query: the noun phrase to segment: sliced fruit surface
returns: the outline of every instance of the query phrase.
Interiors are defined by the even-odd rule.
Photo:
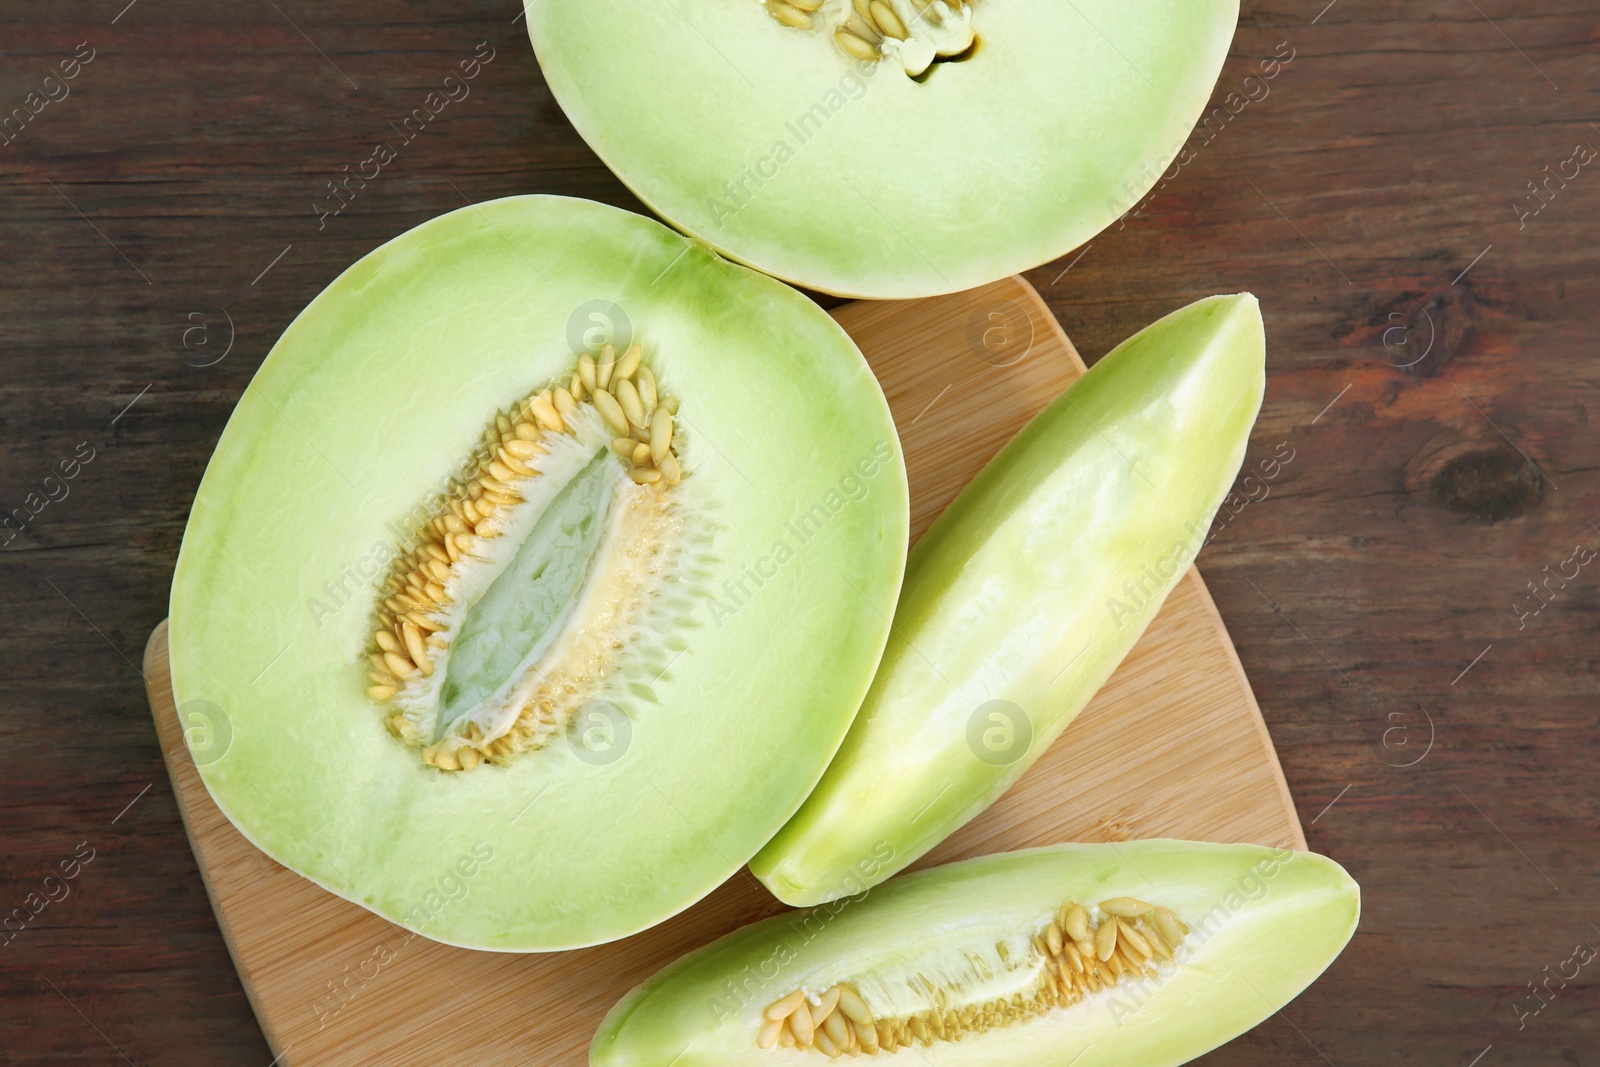
[[[757,269],[814,289],[855,297],[916,297],[967,289],[1057,258],[1096,233],[1136,203],[1173,161],[1209,97],[1237,24],[1237,0],[957,0],[697,0],[607,5],[575,0],[526,0],[527,25],[546,79],[576,129],[630,188],[668,221]]]
[[[565,197],[518,197],[468,207],[425,223],[369,254],[333,282],[285,331],[238,404],[197,492],[173,584],[170,631],[173,687],[195,761],[221,810],[267,854],[336,893],[438,941],[493,950],[549,950],[615,940],[678,912],[727,878],[794,812],[839,744],[872,676],[889,624],[872,605],[896,596],[907,542],[907,488],[896,435],[882,394],[855,345],[825,313],[798,293],[636,214]]]
[[[1024,428],[936,520],[911,554],[888,648],[851,732],[817,788],[794,817],[752,861],[751,870],[774,894],[790,904],[809,905],[861,891],[907,866],[998,798],[1060,734],[1121,662],[1201,548],[1212,518],[1239,469],[1264,389],[1264,331],[1256,299],[1244,294],[1208,298],[1172,313],[1118,346]]]
[[[670,965],[618,1002],[590,1047],[594,1067],[725,1067],[823,1061],[823,1056],[910,1053],[909,1062],[971,1067],[1072,1064],[1078,1067],[1166,1067],[1188,1061],[1245,1031],[1280,1009],[1328,967],[1352,936],[1359,916],[1359,887],[1337,863],[1315,854],[1257,846],[1152,840],[1100,845],[1069,844],[984,857],[911,874],[859,896],[748,926]]]

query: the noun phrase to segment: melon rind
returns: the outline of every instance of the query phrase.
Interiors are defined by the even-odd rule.
[[[609,941],[648,927],[696,901],[740,867],[802,801],[844,735],[884,645],[907,545],[908,495],[897,439],[882,392],[849,337],[805,297],[643,217],[586,201],[531,195],[478,204],[429,221],[372,252],[342,274],[285,331],[247,389],[221,438],[195,500],[173,583],[169,639],[175,700],[209,727],[200,772],[218,806],[263,852],[334,892],[435,940],[489,950],[551,950]],[[437,772],[383,729],[384,710],[364,696],[366,659],[382,553],[410,510],[460,467],[496,411],[573,368],[569,316],[591,300],[609,301],[629,315],[666,395],[680,397],[687,490],[711,540],[705,570],[678,593],[693,625],[662,637],[668,668],[649,693],[624,701],[632,737],[613,763],[584,762],[563,742],[501,766],[457,774]],[[816,505],[826,513],[803,542],[788,524]],[[780,541],[792,555],[773,562]]]
[[[605,1018],[591,1046],[592,1067],[777,1067],[827,1061],[820,1052],[756,1047],[763,1008],[796,988],[818,993],[864,969],[938,959],[941,952],[1039,933],[1065,900],[1090,905],[1124,895],[1170,908],[1190,927],[1175,967],[1163,965],[1158,977],[1089,994],[1076,1005],[950,1041],[901,1049],[889,1059],[939,1067],[1169,1067],[1189,1061],[1258,1024],[1287,1004],[1328,967],[1351,938],[1360,916],[1360,887],[1336,862],[1316,854],[1253,845],[1149,840],[1101,844],[1066,844],[983,857],[902,876],[858,897],[749,925],[675,962],[628,994]]]
[[[626,185],[672,225],[706,240],[732,258],[798,285],[846,296],[902,299],[965,290],[1055,259],[1087,240],[1132,207],[1166,173],[1209,99],[1237,23],[1237,0],[976,0],[974,16],[982,44],[970,61],[940,65],[920,84],[889,64],[863,64],[844,55],[826,34],[781,27],[756,0],[673,0],[669,2],[598,4],[585,0],[526,0],[527,24],[545,79],[576,130]],[[827,0],[826,13],[849,0]]]

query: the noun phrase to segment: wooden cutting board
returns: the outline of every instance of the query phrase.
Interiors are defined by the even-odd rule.
[[[247,842],[213,804],[190,757],[172,701],[164,622],[146,646],[145,677],[162,748],[186,827],[217,918],[278,1067],[400,1067],[435,1063],[578,1067],[602,1015],[630,988],[670,960],[745,923],[786,910],[743,870],[699,904],[661,926],[613,945],[546,955],[512,955],[456,949],[415,936],[281,867]],[[1191,568],[1120,669],[1060,739],[1006,796],[917,865],[1060,841],[1114,841],[1157,836],[1306,847],[1268,732],[1228,636],[1198,573]],[[1019,277],[952,297],[845,305],[833,313],[862,349],[883,385],[900,434],[910,478],[913,540],[1022,425],[1084,371],[1083,363],[1037,293]]]

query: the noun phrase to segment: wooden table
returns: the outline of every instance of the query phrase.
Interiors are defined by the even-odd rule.
[[[1591,335],[1600,301],[1600,177],[1550,178],[1581,144],[1597,146],[1599,4],[1531,15],[1504,0],[1298,2],[1247,8],[1216,97],[1258,98],[1190,142],[1194,158],[1136,213],[1080,251],[1030,274],[1089,361],[1159,314],[1212,291],[1251,289],[1263,300],[1271,343],[1269,393],[1246,461],[1278,472],[1247,484],[1199,561],[1258,694],[1313,848],[1339,858],[1365,886],[1364,924],[1340,962],[1280,1016],[1208,1058],[1217,1064],[1594,1063],[1600,1032],[1599,962],[1561,985],[1577,943],[1600,947],[1600,815],[1596,569],[1560,579],[1578,544],[1600,547],[1600,432],[1589,416],[1600,378]],[[236,4],[164,0],[88,0],[58,20],[15,0],[0,7],[0,102],[8,112],[77,54],[76,76],[1,149],[0,506],[38,511],[23,534],[0,533],[0,629],[7,695],[0,716],[0,912],[56,896],[0,949],[0,1064],[268,1063],[267,1054],[214,923],[164,774],[137,664],[144,638],[160,619],[188,505],[217,434],[261,358],[294,314],[351,260],[419,221],[469,201],[534,190],[636,204],[574,134],[543,85],[513,5],[479,0]],[[482,42],[493,52],[466,99],[448,106],[334,216],[328,190]],[[1263,91],[1245,79],[1262,57],[1294,56]]]

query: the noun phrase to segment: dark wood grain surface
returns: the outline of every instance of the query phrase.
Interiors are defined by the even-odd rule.
[[[1264,474],[1241,489],[1199,560],[1259,697],[1313,847],[1341,860],[1365,887],[1365,920],[1345,956],[1280,1015],[1206,1059],[1219,1064],[1600,1063],[1600,963],[1578,964],[1600,941],[1600,736],[1596,646],[1600,568],[1581,563],[1600,542],[1600,431],[1597,427],[1600,167],[1582,161],[1600,144],[1600,6],[1479,0],[1300,0],[1246,8],[1215,98],[1220,110],[1169,183],[1089,247],[1029,274],[1090,361],[1146,322],[1200,295],[1248,288],[1261,296],[1270,339],[1268,396],[1246,462]],[[513,2],[96,0],[53,6],[0,3],[0,109],[27,108],[0,142],[0,509],[28,520],[0,534],[0,857],[0,914],[22,909],[0,942],[0,1064],[266,1064],[271,1060],[219,936],[168,788],[137,665],[144,638],[161,618],[191,496],[231,406],[295,312],[355,258],[421,220],[471,201],[536,190],[638,205],[573,132],[543,84]],[[333,216],[328,184],[353,170],[484,41],[492,52],[463,100],[449,104]],[[1265,58],[1293,56],[1270,81],[1246,80]]]

